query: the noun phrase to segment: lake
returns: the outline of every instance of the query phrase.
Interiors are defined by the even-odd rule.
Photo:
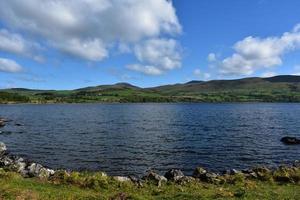
[[[14,120],[1,130],[0,141],[6,143],[11,153],[19,155],[52,168],[64,168],[76,170],[101,170],[113,175],[143,175],[147,169],[155,169],[162,173],[171,168],[180,168],[187,174],[192,174],[194,167],[201,166],[214,171],[218,171],[232,168],[239,169],[261,165],[274,166],[300,159],[300,146],[287,146],[280,142],[281,137],[289,135],[300,137],[300,104],[235,103],[231,104],[150,104],[66,104],[44,105],[0,105],[0,116]],[[14,126],[19,122],[24,126]]]

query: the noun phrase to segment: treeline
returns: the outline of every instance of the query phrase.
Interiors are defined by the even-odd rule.
[[[30,98],[26,97],[27,96],[20,95],[16,93],[0,92],[0,103],[26,103],[30,102]]]
[[[186,94],[180,94],[172,96],[162,95],[158,93],[156,94],[152,93],[120,91],[118,92],[103,93],[91,91],[82,91],[70,93],[63,93],[47,92],[31,94],[19,94],[15,92],[6,92],[0,91],[0,103],[92,103],[103,102],[112,103],[116,102],[122,103],[126,103],[163,102],[219,102],[217,103],[226,102],[300,102],[300,93],[294,92],[281,93],[275,92],[274,93],[270,92],[248,92],[218,92],[212,93]]]

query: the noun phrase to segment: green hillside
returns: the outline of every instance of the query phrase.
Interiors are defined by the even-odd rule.
[[[6,89],[0,90],[0,103],[71,103],[114,102],[126,103],[127,102],[300,102],[300,76],[292,76],[287,75],[268,78],[249,78],[234,80],[214,80],[205,82],[201,81],[193,81],[183,84],[167,85],[151,88],[141,88],[125,83],[120,83],[112,85],[102,85],[94,87],[89,87],[72,90],[59,91],[55,90],[33,90],[21,88]]]

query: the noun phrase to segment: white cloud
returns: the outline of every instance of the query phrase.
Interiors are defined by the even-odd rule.
[[[266,78],[275,76],[278,74],[274,72],[264,72],[261,76]]]
[[[163,71],[162,71],[158,68],[154,66],[146,65],[132,64],[134,65],[129,65],[125,67],[130,70],[135,71],[148,75],[159,75],[163,74]]]
[[[209,73],[204,73],[203,76],[205,80],[209,79],[211,76],[211,74]]]
[[[250,75],[258,70],[271,68],[282,64],[282,56],[287,53],[291,51],[296,50],[300,48],[300,30],[298,24],[293,30],[294,31],[284,33],[281,37],[274,37],[260,38],[251,36],[246,38],[241,41],[237,42],[234,46],[235,53],[231,56],[226,58],[217,63],[221,74],[226,75]]]
[[[209,62],[213,62],[217,60],[217,58],[215,54],[214,53],[210,53],[208,56],[208,58],[207,58]]]
[[[89,41],[81,41],[76,38],[72,39],[70,39],[64,42],[57,44],[54,45],[61,50],[70,54],[76,56],[92,61],[99,61],[107,57],[108,53],[104,45],[100,40],[96,39]]]
[[[202,74],[202,73],[200,69],[195,69],[193,73],[195,76],[198,76]]]
[[[181,32],[181,28],[173,6],[172,1],[166,0],[74,0],[70,1],[66,0],[28,0],[24,1],[14,0],[8,1],[0,1],[0,18],[6,25],[18,30],[24,31],[47,41],[49,45],[69,54],[91,61],[99,61],[109,56],[109,51],[111,47],[119,43],[126,44],[135,44],[146,39],[156,38],[162,35],[168,35],[172,36]]]
[[[19,64],[12,60],[4,58],[0,58],[0,72],[17,73],[22,71],[22,68]]]
[[[208,80],[211,76],[211,74],[206,72],[203,72],[199,69],[195,69],[193,72],[194,76],[200,79]]]
[[[294,72],[291,74],[294,75],[300,76],[300,65],[295,65],[294,68]]]
[[[180,49],[179,45],[176,40],[172,39],[150,39],[136,45],[134,48],[134,52],[138,60],[145,65],[146,70],[134,70],[136,71],[147,72],[151,67],[151,69],[155,69],[156,73],[148,73],[146,74],[158,75],[163,73],[163,72],[181,67],[181,56]],[[144,67],[141,65],[139,65],[139,69],[140,68]],[[160,73],[157,72],[160,71]]]
[[[27,41],[19,34],[13,33],[5,29],[0,29],[0,51],[2,51],[20,55],[24,56],[29,57],[37,61],[42,61],[43,57],[37,54],[36,55],[36,51],[41,48],[40,47],[37,43]]]

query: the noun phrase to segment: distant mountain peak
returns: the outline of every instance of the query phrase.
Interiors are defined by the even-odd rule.
[[[296,83],[300,82],[300,76],[292,75],[278,75],[280,76],[276,76],[267,78],[262,78],[265,80],[271,82],[279,82],[292,83]]]
[[[197,84],[205,82],[203,81],[193,80],[186,83],[187,84]]]
[[[113,85],[111,85],[111,87],[116,88],[120,88],[120,89],[124,88],[125,90],[125,88],[130,89],[140,89],[140,88],[134,85],[124,82],[119,82],[121,83],[117,83]]]
[[[136,87],[138,86],[135,86],[129,83],[123,82],[119,82],[121,83],[117,83],[114,85],[119,86],[132,87],[138,88]]]

